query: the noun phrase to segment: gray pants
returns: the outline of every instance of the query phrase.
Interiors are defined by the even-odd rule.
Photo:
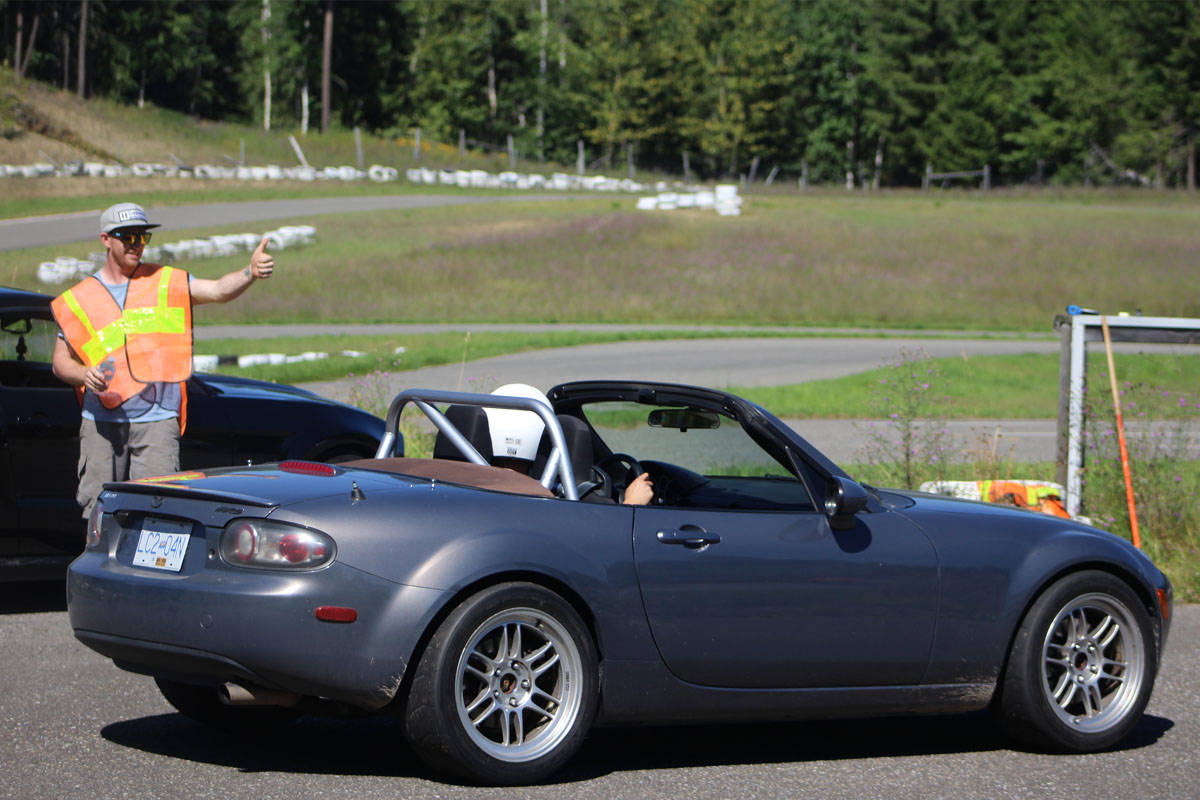
[[[77,501],[83,508],[83,518],[89,517],[104,483],[163,475],[179,471],[179,421],[175,418],[153,422],[135,423],[96,422],[84,417],[81,422]]]

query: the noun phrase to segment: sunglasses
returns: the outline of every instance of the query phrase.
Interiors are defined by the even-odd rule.
[[[142,246],[149,243],[152,237],[152,233],[148,232],[134,232],[130,231],[114,230],[109,235],[122,241],[131,246]]]

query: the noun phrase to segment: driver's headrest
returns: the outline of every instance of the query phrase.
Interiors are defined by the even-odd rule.
[[[556,417],[562,429],[568,455],[577,482],[588,480],[594,460],[591,431],[586,422],[577,417],[560,413]],[[544,431],[530,473],[535,476],[541,476],[553,446],[549,433]]]
[[[451,405],[444,412],[447,419],[455,426],[480,454],[486,460],[490,461],[492,454],[492,441],[489,427],[488,418],[483,409],[477,406]],[[433,458],[437,458],[458,461],[469,461],[439,429],[434,443]]]

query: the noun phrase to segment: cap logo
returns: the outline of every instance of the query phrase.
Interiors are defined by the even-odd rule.
[[[121,209],[116,215],[119,221],[127,221],[133,219],[145,220],[146,218],[141,209]]]

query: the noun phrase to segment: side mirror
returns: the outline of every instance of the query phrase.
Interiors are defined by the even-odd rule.
[[[865,506],[869,498],[865,489],[857,483],[847,478],[834,477],[828,486],[825,504],[825,511],[831,527],[836,530],[847,530],[853,527],[855,514]]]
[[[9,333],[16,335],[21,335],[30,333],[32,329],[32,322],[30,318],[26,317],[19,317],[10,319],[6,318],[1,326],[3,331]]]

